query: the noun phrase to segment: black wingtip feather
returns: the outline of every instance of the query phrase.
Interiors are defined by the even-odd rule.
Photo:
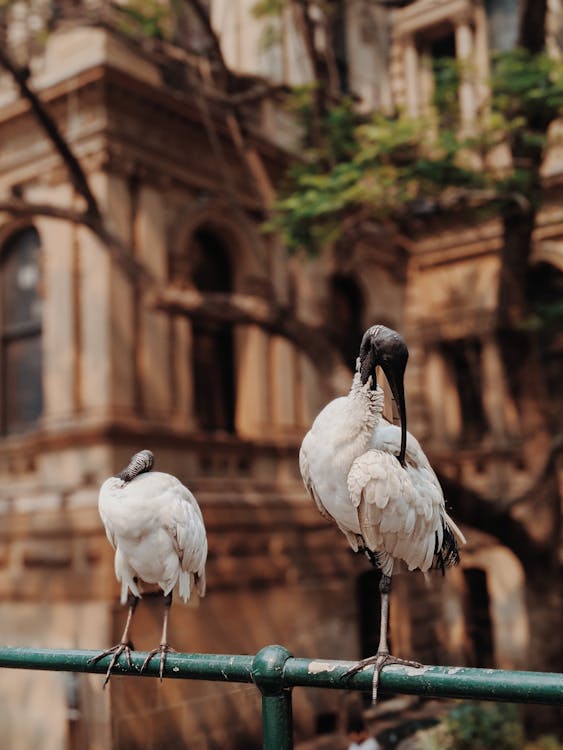
[[[460,560],[459,550],[455,536],[448,524],[444,520],[443,525],[443,538],[441,546],[438,549],[438,534],[436,533],[436,539],[434,567],[440,569],[444,576],[446,567],[452,567],[458,565]]]

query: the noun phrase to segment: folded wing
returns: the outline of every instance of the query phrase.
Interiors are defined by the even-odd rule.
[[[348,475],[348,487],[351,501],[357,509],[363,538],[367,547],[379,556],[379,564],[384,574],[391,575],[393,567],[393,559],[402,559],[410,569],[428,570],[432,565],[436,550],[441,547],[443,538],[443,494],[434,474],[411,466],[404,469],[393,454],[374,449],[368,451],[355,460]]]

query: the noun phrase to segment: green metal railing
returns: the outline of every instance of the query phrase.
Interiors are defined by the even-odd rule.
[[[254,683],[262,694],[263,746],[265,750],[289,750],[293,747],[292,728],[291,689],[296,686],[371,691],[373,669],[369,668],[348,678],[342,678],[353,662],[295,658],[282,646],[266,646],[255,655],[232,655],[173,653],[167,655],[164,676],[168,678],[243,683]],[[420,670],[391,664],[382,671],[379,684],[382,691],[437,697],[475,699],[494,701],[563,705],[563,674],[454,667],[423,666]],[[106,674],[110,656],[94,664],[88,662],[97,652],[81,650],[58,650],[0,647],[0,667],[39,670],[79,672]],[[115,667],[114,674],[136,676],[158,676],[158,659],[153,660],[142,675],[140,669],[146,654],[133,651],[130,668],[122,655]]]

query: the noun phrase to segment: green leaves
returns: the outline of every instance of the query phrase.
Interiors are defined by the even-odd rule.
[[[497,56],[493,59],[492,92],[492,103],[495,110],[502,112],[506,122],[508,135],[514,148],[524,154],[533,154],[539,152],[544,148],[547,128],[552,121],[563,112],[563,61],[551,59],[545,54],[532,55],[528,51],[518,48]]]
[[[310,87],[296,90],[292,105],[303,130],[304,157],[290,171],[268,228],[280,231],[290,248],[304,246],[311,252],[358,224],[354,217],[378,221],[407,219],[414,206],[423,202],[429,211],[443,210],[448,201],[440,200],[454,189],[471,197],[472,190],[492,202],[513,201],[515,194],[522,195],[521,206],[537,203],[538,171],[549,125],[563,110],[563,62],[549,59],[545,54],[533,55],[523,50],[518,49],[496,55],[493,62],[490,106],[468,136],[460,133],[458,110],[458,90],[463,71],[458,63],[450,58],[434,62],[434,111],[417,120],[402,115],[359,117],[350,100],[344,100],[329,111],[322,122],[320,143],[312,150],[311,123],[312,101],[315,91]],[[505,164],[500,172],[484,169],[488,154],[504,142],[513,155],[513,165]]]
[[[157,0],[129,0],[126,4],[119,5],[119,10],[122,15],[122,20],[120,26],[120,30],[126,34],[133,32],[137,33],[140,32],[143,36],[161,39],[166,38],[167,34],[167,28],[170,24],[171,16],[171,9],[166,5],[161,3]]]
[[[484,187],[487,183],[484,174],[465,168],[459,156],[465,144],[447,131],[442,134],[429,121],[377,115],[365,122],[355,115],[350,102],[346,102],[328,113],[323,124],[323,138],[321,147],[305,151],[303,160],[290,170],[287,184],[276,204],[274,219],[267,227],[281,232],[289,248],[296,248],[305,243],[309,251],[316,252],[321,245],[338,236],[344,226],[357,224],[346,220],[360,212],[365,219],[382,221],[390,217],[396,218],[408,211],[409,205],[418,199],[438,198],[446,186]]]

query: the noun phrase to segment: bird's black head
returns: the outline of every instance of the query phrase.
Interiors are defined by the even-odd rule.
[[[359,358],[359,371],[362,384],[366,383],[371,374],[372,378],[372,388],[377,388],[376,367],[380,365],[390,386],[398,408],[401,424],[401,447],[399,457],[400,464],[404,466],[406,446],[406,410],[404,394],[404,375],[408,359],[408,350],[404,339],[395,331],[382,325],[376,325],[369,328],[365,333],[361,342]]]
[[[154,463],[154,454],[149,450],[142,450],[134,455],[131,459],[127,467],[115,476],[125,482],[128,482],[140,474],[150,471],[153,467]]]

